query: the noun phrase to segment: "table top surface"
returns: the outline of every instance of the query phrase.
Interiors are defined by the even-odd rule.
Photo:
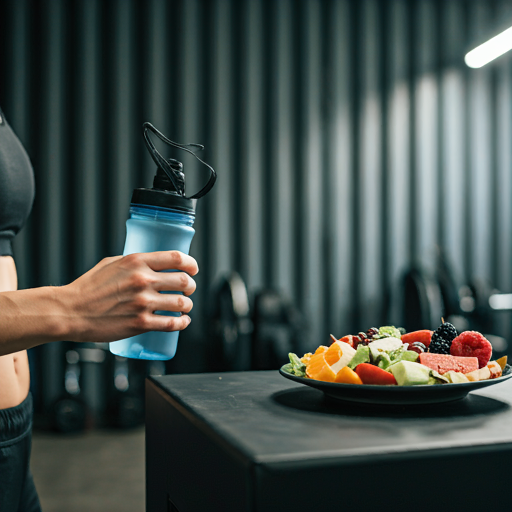
[[[407,457],[426,455],[426,451],[464,452],[508,449],[512,448],[512,379],[469,394],[465,399],[449,403],[418,406],[381,406],[346,403],[325,397],[322,392],[287,380],[275,371],[170,375],[150,378],[160,389],[172,405],[188,416],[201,430],[217,441],[228,445],[244,457],[254,462],[277,463],[331,458],[336,459]]]

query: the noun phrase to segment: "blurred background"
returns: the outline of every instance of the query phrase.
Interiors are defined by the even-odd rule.
[[[219,174],[213,191],[199,202],[191,251],[200,265],[191,326],[181,335],[176,359],[160,366],[114,358],[104,347],[60,343],[37,348],[30,353],[38,426],[66,433],[99,426],[132,427],[143,423],[143,380],[147,374],[276,368],[285,363],[289,349],[302,353],[328,341],[329,332],[339,337],[384,324],[435,329],[444,315],[460,329],[473,328],[490,335],[496,352],[507,353],[511,326],[510,303],[502,293],[512,292],[512,61],[507,55],[480,69],[471,69],[463,63],[466,52],[512,24],[512,3],[506,0],[3,0],[0,4],[0,105],[31,156],[36,177],[37,197],[29,223],[15,240],[15,252],[21,288],[69,283],[106,256],[122,253],[132,188],[151,186],[155,167],[144,146],[141,125],[148,120],[172,140],[205,144],[202,156]],[[165,155],[184,161],[188,192],[197,191],[207,176],[182,153],[160,148]]]

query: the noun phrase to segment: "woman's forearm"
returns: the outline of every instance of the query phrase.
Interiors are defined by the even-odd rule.
[[[43,287],[31,289],[0,293],[0,356],[33,347],[43,343],[68,339],[73,336],[70,327],[70,314],[65,295],[66,291],[64,287]]]
[[[191,276],[198,272],[197,263],[192,257],[176,251],[164,251],[106,258],[71,284],[59,287],[46,287],[16,291],[0,292],[0,356],[36,346],[50,341],[107,342],[126,338],[152,330],[165,331],[182,330],[190,324],[190,318],[187,314],[192,308],[192,302],[189,296],[195,291],[195,283]],[[155,311],[181,312],[182,316],[169,316],[157,315]],[[175,291],[183,294],[165,294],[161,291]],[[171,269],[177,272],[161,272]]]

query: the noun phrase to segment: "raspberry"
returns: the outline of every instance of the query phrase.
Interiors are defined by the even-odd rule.
[[[490,359],[492,354],[492,345],[481,333],[474,331],[465,331],[455,338],[452,343],[450,350],[450,354],[454,356],[471,357],[478,357],[479,368],[486,366]]]
[[[429,348],[429,353],[449,354],[452,341],[457,335],[457,331],[453,325],[449,323],[445,323],[443,319],[443,322],[438,328],[432,335],[431,342]]]

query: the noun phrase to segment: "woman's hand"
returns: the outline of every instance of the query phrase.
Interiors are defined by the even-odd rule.
[[[177,251],[164,252],[142,253],[106,258],[89,271],[70,284],[57,289],[67,307],[69,317],[68,340],[77,341],[108,342],[133,336],[148,331],[174,331],[186,329],[190,322],[188,314],[194,305],[189,297],[195,290],[196,285],[192,277],[198,273],[198,267],[194,258]],[[182,316],[166,316],[153,314],[156,311],[168,311],[182,313]],[[182,292],[183,294],[163,294],[162,291]],[[161,272],[164,270],[175,270],[175,272]]]
[[[152,330],[166,331],[183,330],[191,321],[187,314],[192,308],[192,302],[189,296],[195,291],[195,283],[191,277],[198,272],[197,262],[191,257],[176,251],[135,254],[104,259],[98,265],[69,285],[60,287],[43,287],[24,290],[0,292],[0,356],[29,348],[51,341],[83,341],[106,342],[121,339]],[[155,315],[154,311],[171,311],[183,314],[179,317]],[[183,292],[183,294],[162,294],[161,291]],[[175,272],[160,272],[164,270],[175,270]]]

